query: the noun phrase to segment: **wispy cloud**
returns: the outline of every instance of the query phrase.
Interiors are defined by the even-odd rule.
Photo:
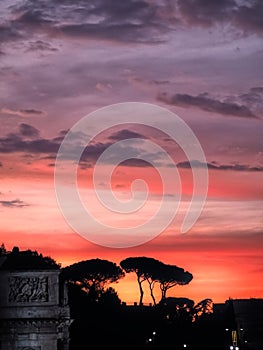
[[[213,0],[208,1],[200,0],[177,0],[178,8],[176,9],[180,12],[182,20],[187,22],[188,25],[195,26],[203,26],[208,27],[220,23],[228,23],[239,28],[245,33],[250,32],[261,34],[263,31],[263,5],[261,0],[249,0],[244,2],[233,0],[225,0],[221,1]]]
[[[6,108],[4,107],[0,109],[0,114],[10,115],[22,117],[28,117],[44,115],[45,114],[43,111],[35,109],[29,108],[31,109],[18,109]]]

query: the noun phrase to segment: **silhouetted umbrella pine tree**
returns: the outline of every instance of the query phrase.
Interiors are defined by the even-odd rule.
[[[152,277],[152,279],[158,281],[160,286],[161,294],[161,300],[164,300],[166,298],[167,290],[177,285],[185,285],[189,283],[193,279],[193,275],[189,272],[184,270],[184,269],[174,265],[163,264],[159,269],[155,271]]]
[[[98,259],[98,258],[96,259],[92,259],[79,262],[63,268],[62,273],[63,278],[68,281],[76,284],[80,286],[82,290],[87,292],[91,300],[98,301],[103,294],[107,291],[107,287],[112,283],[116,282],[120,279],[124,277],[125,274],[121,267],[114,263],[107,260]]]
[[[153,274],[154,270],[159,269],[160,265],[163,265],[163,263],[153,258],[142,256],[144,257],[130,257],[125,259],[120,262],[120,266],[128,273],[134,272],[135,273],[137,277],[137,281],[139,288],[140,293],[140,297],[139,304],[142,305],[143,303],[143,298],[144,294],[143,285],[142,287],[143,282],[147,280],[149,284],[150,290],[151,295],[155,305],[155,299],[153,293],[153,289],[155,282],[151,277]]]
[[[130,257],[125,259],[120,262],[120,266],[128,273],[133,272],[136,274],[140,292],[140,306],[143,302],[144,291],[142,286],[144,281],[147,281],[150,289],[150,293],[153,300],[154,305],[156,305],[156,299],[154,295],[154,286],[158,283],[160,287],[161,291],[161,298],[162,300],[166,298],[167,290],[177,285],[181,285],[188,284],[193,278],[192,274],[179,267],[175,265],[169,265],[162,262],[156,259],[148,257]]]

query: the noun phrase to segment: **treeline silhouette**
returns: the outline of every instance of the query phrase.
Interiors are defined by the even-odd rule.
[[[0,248],[0,255],[9,255],[9,268],[12,269],[12,265],[35,269],[35,264],[49,268],[57,268],[61,270],[60,277],[62,282],[67,284],[68,290],[68,300],[70,308],[71,317],[73,321],[70,327],[70,349],[87,349],[93,344],[99,349],[112,345],[116,349],[163,349],[170,346],[174,349],[182,349],[186,346],[190,349],[210,349],[215,335],[215,320],[213,320],[213,302],[210,297],[197,303],[187,298],[167,297],[167,291],[178,285],[186,285],[192,281],[193,275],[179,266],[167,264],[151,257],[142,256],[125,258],[119,264],[106,260],[97,258],[84,260],[62,268],[52,257],[45,257],[37,252],[29,250],[21,252],[15,246],[11,252],[7,252],[3,244]],[[127,305],[119,297],[112,285],[125,277],[128,273],[135,273],[139,292],[139,301],[132,306]],[[143,305],[143,299],[147,287],[152,298],[152,305]],[[155,294],[157,287],[161,292],[161,299],[157,302]],[[224,346],[218,340],[212,349],[220,349]]]
[[[143,305],[143,299],[144,293],[143,282],[146,282],[149,288],[153,303],[155,306],[157,304],[154,292],[155,285],[159,285],[161,292],[161,301],[165,300],[168,289],[169,289],[177,285],[184,285],[189,283],[193,278],[192,274],[175,265],[169,265],[153,258],[143,256],[141,257],[130,257],[121,261],[119,265],[110,261],[97,258],[79,262],[62,269],[62,277],[71,284],[77,285],[86,292],[89,297],[98,302],[105,297],[105,293],[109,293],[107,287],[112,283],[117,282],[124,277],[126,273],[135,273],[139,288],[140,296],[139,305]],[[110,294],[113,298],[114,293],[112,288],[110,288]]]
[[[89,339],[93,338],[94,343],[99,344],[99,348],[113,344],[115,348],[121,349],[148,348],[163,349],[163,347],[172,345],[176,349],[183,348],[183,345],[190,344],[191,335],[196,327],[192,326],[200,320],[203,320],[213,312],[213,300],[208,298],[197,303],[187,298],[167,297],[167,291],[177,285],[186,285],[192,281],[194,275],[175,265],[166,264],[151,257],[139,256],[137,257],[129,257],[121,261],[119,265],[113,262],[97,258],[78,262],[62,269],[61,277],[68,283],[70,309],[74,321],[71,328],[71,343],[72,349],[77,349]],[[139,302],[129,306],[122,302],[111,284],[120,281],[128,273],[135,273],[139,292]],[[145,291],[145,287],[149,289],[152,300],[152,306],[142,304]],[[161,300],[157,302],[154,292],[158,285],[161,292]],[[197,342],[197,335],[194,340]]]

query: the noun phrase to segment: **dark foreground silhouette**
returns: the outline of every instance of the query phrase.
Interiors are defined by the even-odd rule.
[[[45,257],[36,251],[21,251],[16,246],[8,253],[3,244],[0,248],[0,272],[4,276],[10,275],[6,281],[22,282],[27,278],[35,283],[40,274],[51,276],[57,273],[59,277],[58,282],[58,307],[69,307],[70,318],[69,335],[69,350],[88,349],[92,346],[98,349],[108,348],[121,349],[161,349],[170,348],[175,350],[184,349],[194,350],[207,349],[222,350],[226,349],[241,350],[263,350],[262,336],[263,332],[263,303],[262,299],[228,300],[222,304],[214,304],[210,297],[197,303],[187,298],[166,297],[167,290],[179,285],[189,284],[193,278],[191,273],[175,265],[169,265],[150,257],[133,257],[125,259],[118,264],[102,259],[92,259],[79,262],[63,268],[50,257]],[[134,273],[136,276],[139,300],[132,305],[127,305],[121,301],[116,291],[112,288],[111,284],[120,280],[127,273]],[[33,308],[36,294],[32,284],[30,296],[26,295],[24,290],[18,291],[13,290],[15,296],[28,297],[22,301],[27,301],[29,306]],[[49,287],[43,286],[40,291],[47,293],[42,297],[37,299],[41,305],[42,311],[49,297]],[[3,296],[6,292],[10,302],[17,306],[24,307],[17,298],[13,300],[11,295],[3,284],[0,288]],[[145,288],[149,289],[152,300],[151,305],[144,305],[143,300]],[[5,297],[1,305],[0,322],[6,318],[4,312],[8,309]],[[157,302],[155,292],[158,286],[161,291],[161,300]],[[39,318],[41,314],[34,313],[34,321],[43,322]],[[59,338],[57,349],[65,349]],[[30,320],[26,315],[25,320]]]
[[[163,349],[170,346],[174,349],[183,349],[186,345],[188,349],[211,349],[211,341],[218,340],[213,349],[221,349],[225,345],[223,320],[216,320],[213,314],[207,314],[205,313],[193,322],[193,317],[188,308],[184,300],[177,299],[173,298],[172,303],[166,303],[154,306],[148,306],[138,305],[128,306],[124,304],[99,303],[95,304],[89,301],[86,295],[81,291],[76,288],[70,288],[70,295],[73,322],[70,328],[71,339],[70,344],[70,349],[83,349],[82,344],[95,344],[97,348],[101,349],[110,345],[116,349]]]

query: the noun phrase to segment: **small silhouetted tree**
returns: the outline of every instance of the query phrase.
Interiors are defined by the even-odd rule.
[[[62,269],[62,274],[63,278],[69,282],[79,285],[81,289],[85,291],[88,295],[91,301],[97,302],[106,290],[109,284],[116,282],[121,278],[123,278],[125,274],[121,267],[111,261],[99,259],[97,258],[83,261],[73,264]]]
[[[119,306],[121,303],[121,301],[117,293],[114,288],[110,287],[108,288],[107,288],[101,296],[100,300],[100,304],[108,307],[112,307]]]
[[[7,253],[4,243],[2,243],[0,247],[0,256],[3,255],[5,255]]]
[[[212,314],[213,312],[213,300],[209,298],[205,298],[207,299],[202,300],[195,305],[192,310],[193,323],[195,321],[204,315]]]
[[[52,258],[48,256],[44,256],[40,253],[35,250],[33,251],[29,249],[22,251],[19,250],[19,247],[15,246],[11,252],[6,252],[5,248],[1,248],[4,253],[3,254],[7,255],[8,259],[4,263],[5,268],[12,269],[16,268],[17,269],[39,269],[43,268],[44,269],[48,268],[49,269],[60,269],[61,265]]]
[[[192,300],[187,298],[167,297],[159,302],[159,304],[165,312],[166,316],[169,320],[170,321],[179,321],[177,320],[183,321],[187,321],[192,322],[192,314],[195,302]]]

